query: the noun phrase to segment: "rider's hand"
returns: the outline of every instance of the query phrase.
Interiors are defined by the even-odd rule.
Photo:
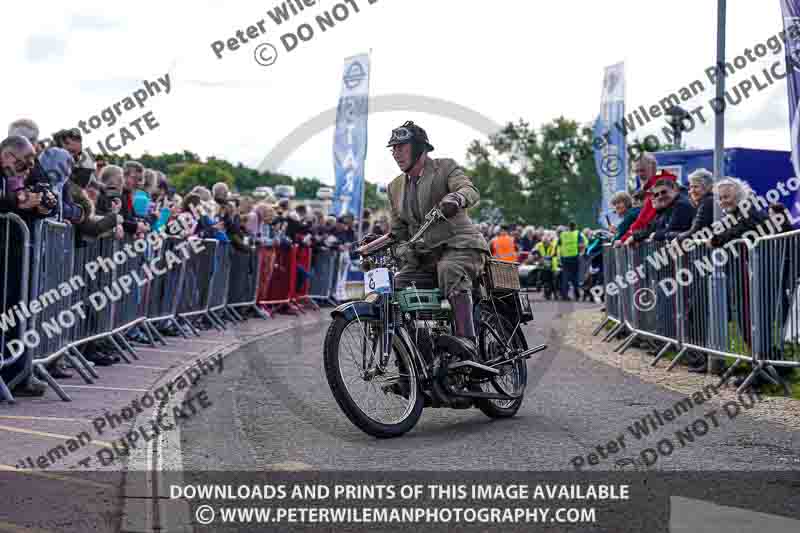
[[[440,209],[446,218],[451,218],[457,214],[458,210],[465,206],[465,201],[463,196],[457,193],[449,193],[444,197],[440,203]]]
[[[359,247],[363,246],[380,238],[380,235],[375,234],[371,233],[367,233],[358,244]]]

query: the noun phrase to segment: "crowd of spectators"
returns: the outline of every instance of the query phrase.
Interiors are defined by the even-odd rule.
[[[574,301],[592,301],[591,288],[602,283],[602,245],[612,237],[605,229],[588,227],[578,232],[575,222],[550,228],[510,224],[494,225],[487,223],[479,223],[480,230],[489,243],[494,259],[520,263],[520,273],[521,283],[537,292],[542,292],[547,300],[553,298],[570,301],[568,287],[574,288]],[[571,234],[578,248],[571,251],[568,244]]]
[[[724,247],[733,241],[745,237],[748,232],[759,234],[785,233],[794,230],[782,204],[771,204],[764,210],[758,208],[758,202],[752,200],[750,209],[742,209],[742,201],[754,199],[754,193],[746,182],[735,178],[722,178],[715,183],[712,173],[706,169],[697,169],[687,177],[688,189],[681,186],[675,176],[666,172],[656,173],[656,159],[650,154],[645,154],[637,161],[635,170],[645,184],[638,193],[639,203],[627,192],[616,193],[611,200],[611,205],[621,220],[617,227],[610,227],[614,235],[611,241],[614,247],[635,247],[644,242],[662,242],[678,249],[686,239],[692,239],[712,249]],[[697,333],[701,340],[709,333],[708,318],[710,313],[705,290],[690,293],[686,311],[687,330]],[[689,350],[689,371],[699,373],[709,371],[719,374],[725,369],[721,367],[710,369],[706,354]],[[764,227],[770,213],[782,213],[783,221],[775,231]],[[745,343],[751,344],[750,329],[742,316],[738,316],[738,329],[743,332]],[[782,325],[786,321],[790,305],[788,296],[781,296]],[[724,217],[726,221],[722,231],[712,231],[715,220]],[[787,284],[790,277],[787,262],[783,265],[783,284]],[[792,372],[790,367],[779,367],[778,373]],[[734,287],[728,287],[733,299],[737,298]],[[792,290],[788,285],[781,293],[791,294]],[[745,378],[740,378],[734,382],[740,385]],[[714,217],[715,206],[720,216]]]
[[[76,247],[85,247],[90,240],[107,237],[117,239],[145,237],[148,233],[163,230],[167,235],[185,238],[192,236],[229,242],[234,249],[247,250],[258,243],[280,246],[300,245],[342,251],[353,248],[358,232],[351,214],[336,218],[318,211],[310,212],[304,204],[291,207],[288,198],[275,202],[253,200],[233,193],[226,183],[216,183],[209,189],[199,185],[181,197],[163,172],[146,167],[137,161],[126,161],[120,166],[111,164],[102,156],[93,157],[83,146],[82,133],[77,129],[63,130],[54,135],[52,144],[41,142],[38,124],[28,119],[19,119],[9,126],[8,135],[0,144],[0,213],[15,213],[31,231],[35,221],[49,219],[74,226]],[[38,396],[44,393],[46,386],[31,373],[29,358],[19,358],[14,364],[0,365],[0,375],[6,383],[14,383],[13,394],[19,396]],[[113,347],[102,340],[87,344],[83,355],[94,365],[107,366],[121,362]],[[8,272],[3,272],[4,279],[17,279],[20,275],[22,246],[6,243],[10,254],[21,257],[7,257]],[[365,211],[363,231],[381,234],[387,232],[388,222],[385,218],[372,221],[369,211]],[[9,283],[3,296],[8,308],[21,299],[20,284]],[[55,360],[47,370],[56,379],[72,377],[63,360]],[[133,328],[126,333],[129,340],[144,342],[148,340],[140,328]],[[192,214],[191,225],[170,224],[184,213]],[[212,326],[200,318],[194,325],[204,329]],[[298,284],[310,274],[299,268]],[[167,326],[160,329],[163,334],[172,335],[178,334]],[[9,339],[20,331],[10,331]],[[22,374],[24,379],[13,379]]]

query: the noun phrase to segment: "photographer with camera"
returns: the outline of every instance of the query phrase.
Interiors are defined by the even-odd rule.
[[[27,138],[18,135],[6,138],[0,144],[0,213],[13,212],[25,218],[46,216],[51,210],[42,204],[43,193],[25,189],[25,182],[36,162],[35,149]],[[45,385],[33,376],[32,355],[28,352],[14,362],[0,369],[3,381],[7,383],[17,383],[12,389],[14,396],[42,396],[45,391]],[[24,284],[17,282],[22,276],[23,253],[28,253],[26,248],[13,244],[17,234],[12,232],[7,248],[8,254],[4,262],[7,266],[2,274],[9,280],[5,288],[4,301],[7,308],[19,303],[28,294],[22,294],[21,289]],[[7,333],[10,338],[18,338],[21,333],[20,326],[13,326]]]

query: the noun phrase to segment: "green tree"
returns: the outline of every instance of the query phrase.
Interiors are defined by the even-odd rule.
[[[205,163],[193,163],[189,164],[178,174],[170,177],[170,181],[175,188],[181,193],[186,193],[194,187],[200,185],[210,189],[215,183],[222,182],[226,183],[230,187],[234,185],[234,179],[232,175],[223,168],[213,162]]]
[[[600,186],[592,158],[590,128],[580,128],[577,122],[561,117],[536,129],[527,122],[510,123],[486,142],[474,141],[468,150],[469,172],[481,194],[482,202],[499,211],[506,222],[540,225],[552,225],[574,220],[581,225],[596,225],[596,211],[599,204]]]

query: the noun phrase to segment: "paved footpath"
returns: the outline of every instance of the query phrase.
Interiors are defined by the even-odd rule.
[[[0,403],[0,490],[4,495],[0,510],[0,532],[61,531],[117,531],[125,526],[119,501],[134,501],[147,495],[130,494],[130,486],[137,486],[141,472],[176,467],[165,463],[162,458],[171,454],[163,451],[180,440],[180,427],[211,405],[204,392],[204,383],[225,370],[225,356],[245,344],[271,334],[318,321],[328,313],[311,312],[297,317],[277,315],[272,320],[252,318],[225,331],[209,330],[188,338],[165,337],[167,345],[152,347],[133,345],[140,359],[96,369],[101,378],[88,385],[78,376],[59,382],[73,401],[63,402],[50,388],[42,398],[18,398],[14,405]],[[80,511],[74,502],[81,502]]]

